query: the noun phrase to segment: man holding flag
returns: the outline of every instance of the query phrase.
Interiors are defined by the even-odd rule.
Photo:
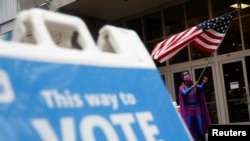
[[[172,57],[181,50],[188,44],[190,43],[194,45],[196,47],[206,52],[212,53],[217,49],[224,38],[225,35],[228,29],[237,10],[237,9],[233,11],[215,18],[205,21],[195,26],[189,28],[182,32],[175,34],[159,43],[158,42],[151,53],[152,58],[162,63]]]

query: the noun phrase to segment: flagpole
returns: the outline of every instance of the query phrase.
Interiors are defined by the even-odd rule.
[[[199,82],[202,76],[205,71],[205,70],[207,67],[210,61],[214,54],[215,53],[211,53],[211,54],[207,62],[204,66],[202,71],[197,81],[198,82]]]

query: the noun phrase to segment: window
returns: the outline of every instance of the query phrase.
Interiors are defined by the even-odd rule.
[[[208,13],[208,9],[207,0],[193,0],[186,3],[186,7],[187,23],[188,27],[191,27],[203,22],[209,19]],[[198,49],[194,46],[190,44],[191,60],[194,60],[209,57],[210,55],[210,53],[207,53]]]
[[[241,5],[242,4],[247,4],[245,5],[249,6],[243,9],[241,9],[241,16],[248,15],[249,17],[250,13],[250,1],[248,0],[240,0]]]
[[[165,31],[167,36],[170,35],[180,32],[184,30],[185,30],[185,22],[184,9],[183,4],[179,5],[178,5],[164,10],[165,29],[167,31]]]
[[[208,13],[208,9],[207,0],[191,0],[186,3],[186,10],[187,22],[187,26],[190,27],[198,24],[209,19]]]
[[[143,42],[142,24],[141,19],[141,18],[136,18],[138,19],[135,19],[125,22],[125,27],[129,29],[131,29],[137,32],[138,35]]]
[[[165,22],[166,34],[169,38],[170,36],[183,31],[186,29],[185,22],[185,17],[184,8],[183,4],[181,4],[164,10],[164,18]],[[169,59],[169,64],[175,64],[188,61],[189,59],[188,49],[189,48],[185,47],[174,56],[173,57]]]
[[[233,10],[235,9],[231,7],[230,6],[237,3],[237,0],[211,0],[212,4],[213,16],[216,17],[224,14]],[[234,16],[237,17],[237,14]]]
[[[184,47],[181,51],[179,51],[176,55],[169,59],[169,64],[175,64],[188,61],[189,59],[188,47]]]
[[[243,33],[244,41],[245,49],[250,49],[250,10],[249,12],[250,8],[250,7],[246,8],[248,9],[249,15],[248,14],[245,18],[245,15],[242,19],[242,23]],[[244,10],[245,9],[241,10],[244,11]]]
[[[234,19],[231,24],[221,44],[217,50],[217,52],[219,55],[233,52],[242,50],[241,36],[240,34],[239,21],[237,17],[238,17],[238,13],[235,14]],[[232,11],[235,9],[231,7],[230,6],[237,3],[237,0],[212,0],[212,8],[213,16],[216,17]]]
[[[150,14],[144,17],[144,22],[145,26],[144,27],[145,31],[146,41],[149,41],[154,39],[161,38],[163,36],[162,29],[162,21],[161,14],[160,12],[156,12],[152,14]]]
[[[242,50],[241,35],[240,36],[239,21],[237,20],[233,20],[231,24],[221,44],[217,50],[217,52],[219,55],[233,52]]]
[[[156,44],[157,43],[161,41],[159,40],[149,43],[146,44],[148,52],[149,52],[150,55],[153,49]],[[156,60],[154,60],[155,65],[158,67],[166,66],[166,62],[161,63]],[[153,58],[152,57],[152,59],[153,59]]]

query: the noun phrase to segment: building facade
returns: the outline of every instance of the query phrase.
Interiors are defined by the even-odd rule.
[[[170,92],[174,101],[178,102],[178,88],[181,83],[181,72],[187,70],[192,73],[193,80],[197,80],[202,75],[208,76],[209,80],[205,93],[211,117],[214,124],[250,124],[250,97],[249,93],[250,67],[250,25],[250,2],[246,0],[190,0],[184,3],[180,3],[166,8],[156,10],[148,14],[137,17],[123,22],[124,27],[135,30],[141,38],[150,53],[156,43],[165,39],[176,33],[183,31],[187,28],[195,25],[207,20],[224,14],[234,10],[236,5],[239,9],[229,28],[223,41],[215,53],[211,54],[197,49],[191,45],[189,45],[183,49],[170,59],[163,63],[155,62],[159,70],[166,85],[166,87]]]

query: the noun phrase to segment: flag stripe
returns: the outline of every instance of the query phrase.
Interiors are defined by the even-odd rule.
[[[163,51],[166,49],[176,48],[174,47],[182,44],[182,42],[184,42],[193,36],[197,36],[196,35],[201,33],[203,31],[200,31],[200,29],[196,27],[191,27],[193,28],[190,28],[178,34],[176,35],[178,36],[174,36],[174,38],[175,40],[169,43],[168,46],[164,46]],[[191,34],[192,36],[190,36]]]
[[[199,38],[195,39],[192,43],[195,42],[199,44],[201,44],[201,46],[203,46],[207,48],[216,49],[219,44],[220,43],[210,42],[210,41],[203,38]]]
[[[222,38],[218,39],[213,38],[207,34],[203,33],[200,37],[196,38],[199,39],[200,38],[202,40],[206,40],[208,42],[212,43],[216,43],[216,44],[220,43],[221,39]]]
[[[217,49],[221,42],[225,34],[222,34],[215,31],[211,29],[210,29],[206,31],[202,34],[192,42],[191,43],[191,44],[200,49],[203,51],[211,53],[215,51]]]
[[[183,48],[195,38],[202,33],[202,29],[196,27],[192,27],[180,33],[174,35],[158,44],[157,44],[152,53],[151,56],[153,56],[154,59],[160,60],[161,63],[165,61],[164,60],[171,58],[173,56],[179,51]]]
[[[203,33],[206,33],[206,35],[211,37],[212,39],[216,39],[221,40],[224,35],[224,34],[217,32],[212,29],[209,29]]]
[[[202,33],[202,32],[201,28],[199,31],[201,31],[196,33],[198,34],[192,34],[192,36],[189,36],[188,39],[183,40],[178,44],[173,46],[167,50],[166,50],[160,54],[161,55],[157,57],[161,60],[163,59],[161,58],[166,58],[168,59],[175,55],[177,52],[176,53],[177,49],[179,51],[182,49],[195,38],[197,38],[195,37]]]
[[[193,45],[198,48],[202,50],[203,51],[211,53],[215,51],[217,49],[217,45],[209,45],[205,43],[198,39],[196,39],[196,40],[192,42],[192,46]]]
[[[173,52],[171,53],[173,54],[167,55],[162,55],[161,58],[158,59],[160,63],[161,61],[161,63],[164,62],[166,60],[167,60],[172,57],[181,50],[185,47],[185,46],[182,48],[180,48],[176,50]]]
[[[156,54],[156,51],[158,55],[159,54],[166,49],[168,49],[173,43],[177,43],[175,42],[181,40],[185,37],[187,36],[184,36],[185,33],[189,31],[193,31],[193,30],[198,28],[195,27],[191,27],[193,28],[190,28],[186,30],[183,32],[176,34],[175,35],[170,37],[171,38],[166,39],[161,42],[157,44],[152,53],[152,54]],[[160,52],[157,52],[157,50],[160,50]],[[182,37],[181,38],[181,39],[178,38]]]
[[[201,46],[201,44],[195,41],[191,43],[193,44],[192,45],[196,46],[197,48],[205,52],[212,53],[216,50],[214,49],[205,48],[204,46]],[[217,46],[216,47],[217,49]]]

